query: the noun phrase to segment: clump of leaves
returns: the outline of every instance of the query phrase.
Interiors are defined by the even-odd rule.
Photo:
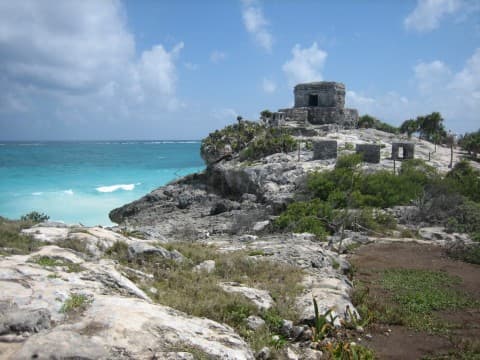
[[[26,214],[22,216],[21,217],[20,221],[30,222],[34,224],[43,222],[48,221],[50,217],[44,213],[41,213],[36,211],[32,211],[32,212]]]
[[[46,267],[46,268],[59,266],[60,267],[65,267],[67,272],[71,273],[74,272],[80,272],[86,270],[79,264],[68,261],[66,261],[46,256],[39,256],[41,257],[36,257],[31,260],[32,262],[36,263],[41,266]]]
[[[217,130],[209,134],[206,138],[202,140],[201,149],[201,155],[206,160],[211,157],[216,158],[220,158],[224,153],[226,146],[230,147],[233,152],[237,153],[244,149],[260,132],[265,130],[267,128],[260,123],[242,120],[235,124],[230,125],[220,130]]]
[[[285,153],[294,151],[297,146],[296,140],[282,129],[278,128],[267,128],[260,134],[256,136],[240,154],[240,158],[242,161],[249,160],[256,160],[269,155],[277,153],[285,152]]]
[[[333,316],[332,314],[333,310],[331,308],[324,313],[320,315],[317,302],[315,298],[313,298],[314,312],[315,317],[314,320],[314,324],[312,328],[313,335],[312,337],[312,341],[317,342],[324,339],[328,335],[332,334],[335,328],[335,321],[338,317],[337,315]]]
[[[334,343],[329,342],[323,349],[327,351],[332,359],[337,360],[373,360],[375,357],[373,351],[362,345],[356,344],[355,342],[343,341],[339,341]]]
[[[92,300],[84,294],[80,294],[72,293],[66,300],[59,311],[67,315],[77,314],[82,312],[87,309]]]

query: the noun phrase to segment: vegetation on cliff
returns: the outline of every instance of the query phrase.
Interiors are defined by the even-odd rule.
[[[479,154],[480,152],[480,130],[475,131],[477,132],[466,133],[459,139],[458,144],[466,151],[470,154],[473,159],[477,159],[478,152]]]
[[[222,129],[211,133],[204,139],[202,140],[201,151],[202,158],[209,164],[214,162],[228,155],[239,154],[242,161],[247,160],[256,160],[275,153],[295,151],[296,145],[296,141],[287,131],[283,129],[267,127],[261,123],[241,120],[237,124],[229,125]]]
[[[358,128],[371,128],[382,131],[395,134],[399,133],[399,128],[396,127],[382,121],[370,115],[366,114],[364,115],[359,117],[358,123],[357,124]]]
[[[308,177],[302,194],[303,200],[290,204],[274,223],[279,230],[314,233],[321,239],[344,228],[353,228],[360,226],[376,232],[396,227],[391,215],[382,210],[394,206],[416,203],[420,209],[421,221],[445,225],[450,231],[467,232],[475,239],[480,239],[480,172],[474,169],[466,162],[459,162],[446,176],[441,177],[433,167],[418,159],[404,161],[401,170],[398,175],[385,171],[370,173],[363,173],[359,167],[361,160],[356,154],[338,158],[336,166],[333,170],[311,173]]]

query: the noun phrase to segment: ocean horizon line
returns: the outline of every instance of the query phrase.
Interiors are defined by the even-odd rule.
[[[100,139],[96,140],[86,139],[73,140],[75,139],[53,140],[4,140],[0,139],[0,143],[52,143],[75,142],[91,142],[95,143],[102,142],[157,142],[155,141],[162,142],[184,142],[188,141],[193,142],[201,142],[203,139]]]

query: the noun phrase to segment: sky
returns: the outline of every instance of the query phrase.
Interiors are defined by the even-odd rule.
[[[480,129],[480,2],[476,0],[329,0],[121,0],[0,0],[0,140],[195,139],[200,139],[212,131],[234,122],[237,116],[255,120],[263,109],[275,110],[293,105],[293,86],[297,83],[322,80],[344,82],[347,106],[397,126],[407,119],[437,111],[443,115],[446,127],[456,133]]]

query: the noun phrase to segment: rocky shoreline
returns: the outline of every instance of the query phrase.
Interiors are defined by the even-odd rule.
[[[209,164],[205,172],[191,175],[157,189],[138,200],[111,211],[110,218],[119,225],[113,228],[87,227],[46,222],[24,230],[24,234],[30,236],[43,245],[29,254],[3,256],[0,262],[0,330],[0,354],[2,358],[23,359],[75,358],[90,359],[193,359],[197,358],[240,359],[267,359],[271,356],[268,347],[256,351],[230,326],[208,319],[187,314],[156,302],[156,289],[151,287],[154,275],[107,255],[111,248],[123,244],[126,257],[136,265],[151,257],[174,264],[192,260],[180,251],[169,249],[169,244],[177,242],[200,243],[210,247],[219,256],[241,252],[253,264],[266,260],[300,269],[303,275],[302,289],[294,301],[299,319],[281,318],[280,331],[287,344],[275,356],[288,359],[321,359],[323,353],[313,346],[311,326],[315,318],[312,298],[316,299],[321,314],[333,309],[332,320],[337,325],[357,312],[350,299],[352,284],[349,278],[350,266],[346,258],[345,249],[373,242],[425,242],[444,245],[460,240],[468,243],[468,236],[460,234],[446,234],[442,228],[420,227],[419,238],[405,237],[398,231],[389,237],[377,237],[349,231],[341,237],[331,235],[327,242],[318,242],[313,234],[277,233],[271,231],[272,220],[294,200],[307,174],[312,171],[333,168],[336,160],[312,160],[312,151],[303,145],[298,151],[270,155],[254,161],[241,161],[236,157]],[[393,168],[393,161],[387,158],[395,135],[371,129],[322,133],[320,129],[310,140],[319,137],[338,140],[340,154],[351,154],[351,145],[374,142],[382,145],[382,161],[378,164],[363,165],[366,171]],[[276,303],[266,290],[238,282],[226,282],[217,284],[223,291],[237,293],[263,311]],[[448,171],[451,150],[439,146],[430,162],[440,171]],[[416,139],[416,157],[426,159],[433,150],[433,144]],[[215,262],[213,258],[194,265],[191,273],[206,274],[215,270]],[[400,223],[412,210],[410,206],[390,210]],[[264,320],[249,316],[247,328],[253,329]],[[68,312],[69,304],[75,304],[79,310]],[[297,139],[307,139],[300,134]],[[461,155],[454,153],[455,160]]]

